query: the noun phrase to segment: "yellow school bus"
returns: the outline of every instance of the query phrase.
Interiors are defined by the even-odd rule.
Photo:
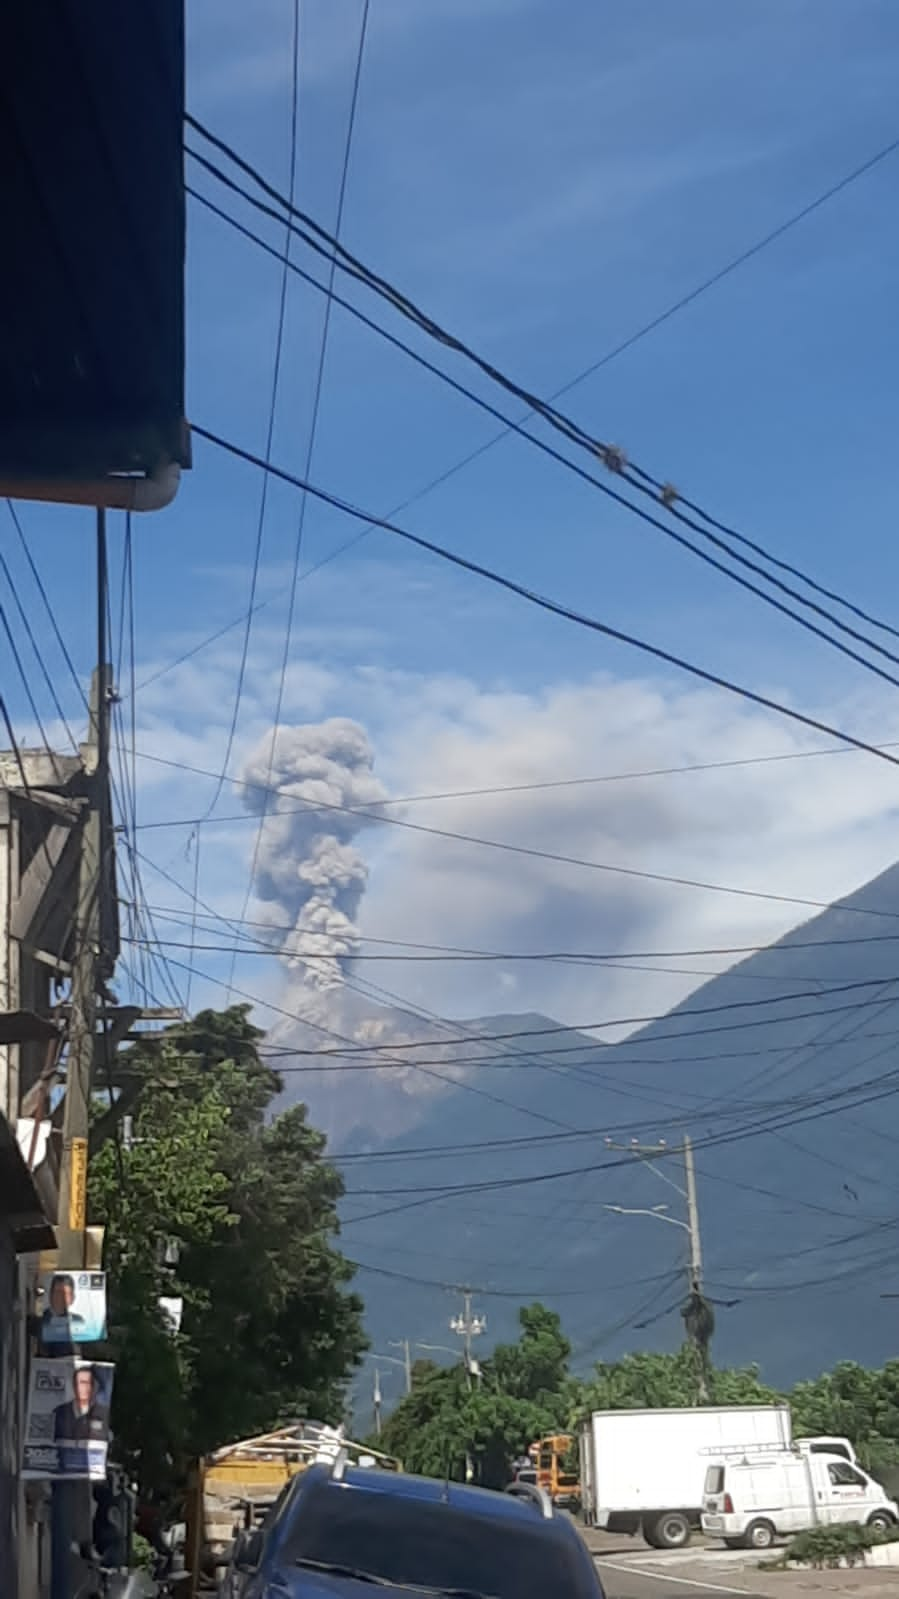
[[[529,1451],[536,1464],[537,1483],[550,1497],[553,1503],[561,1507],[565,1506],[576,1507],[580,1500],[580,1479],[578,1469],[572,1469],[571,1459],[575,1441],[571,1433],[545,1436],[537,1441]]]

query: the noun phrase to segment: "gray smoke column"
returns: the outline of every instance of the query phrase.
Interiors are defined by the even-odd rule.
[[[306,985],[319,990],[334,989],[358,948],[357,914],[367,881],[367,864],[353,841],[372,819],[352,814],[353,807],[372,811],[388,796],[372,771],[373,753],[365,730],[351,719],[333,718],[320,723],[278,728],[272,749],[272,733],[266,735],[244,767],[245,790],[244,803],[254,814],[266,814],[261,833],[254,890],[264,906],[264,916],[279,933],[280,952]],[[264,792],[270,785],[278,794]]]

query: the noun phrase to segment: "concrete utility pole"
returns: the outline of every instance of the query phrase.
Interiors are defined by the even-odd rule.
[[[403,1351],[403,1365],[405,1377],[405,1388],[407,1396],[412,1390],[412,1367],[411,1346],[410,1339],[406,1339],[389,1341],[391,1347],[398,1348]]]
[[[682,1142],[685,1172],[687,1213],[690,1247],[690,1264],[691,1286],[694,1291],[702,1293],[702,1251],[692,1141],[688,1135],[684,1135]]]
[[[463,1313],[452,1318],[450,1322],[450,1329],[463,1339],[464,1360],[469,1389],[472,1385],[471,1381],[473,1368],[472,1351],[472,1338],[479,1335],[486,1329],[487,1317],[473,1314],[472,1307],[473,1294],[467,1288],[463,1292]],[[478,1370],[478,1379],[480,1382],[480,1374]]]
[[[377,1365],[374,1369],[373,1386],[373,1408],[375,1435],[380,1438],[382,1429],[381,1416],[381,1406],[382,1400],[380,1384],[380,1375]]]
[[[82,829],[70,1002],[70,1032],[66,1068],[58,1232],[58,1266],[80,1271],[86,1265],[87,1188],[92,1080],[97,1037],[98,990],[108,976],[109,950],[104,950],[104,918],[113,880],[109,798],[109,725],[112,671],[106,660],[108,570],[105,509],[96,510],[97,621],[97,665],[92,678],[88,735],[81,753],[87,784],[87,806]],[[51,1533],[52,1551],[51,1599],[69,1599],[83,1579],[83,1566],[73,1547],[91,1543],[93,1512],[92,1484],[83,1480],[53,1484]],[[106,1013],[101,1022],[107,1035]]]
[[[708,1344],[713,1324],[711,1308],[703,1298],[701,1235],[692,1142],[689,1135],[684,1134],[679,1144],[669,1145],[664,1140],[654,1145],[644,1145],[635,1140],[629,1145],[617,1145],[609,1138],[605,1139],[606,1148],[632,1154],[678,1193],[685,1201],[686,1219],[669,1216],[665,1204],[649,1208],[636,1208],[607,1204],[603,1208],[616,1214],[646,1216],[679,1228],[687,1233],[689,1241],[688,1277],[690,1298],[684,1313],[687,1335],[695,1350],[697,1359],[697,1394],[700,1405],[709,1402],[707,1371],[708,1363]],[[679,1155],[683,1157],[685,1180],[683,1188],[654,1163],[662,1156]]]
[[[88,740],[82,752],[89,783],[89,802],[83,822],[71,990],[70,1042],[67,1054],[58,1234],[60,1267],[81,1269],[84,1265],[84,1239],[86,1224],[86,1193],[91,1090],[97,1016],[96,971],[100,940],[101,855],[101,804],[99,780],[99,726],[108,709],[103,703],[106,695],[107,668],[93,673]]]
[[[86,1265],[87,1185],[92,1075],[96,1045],[98,968],[101,951],[101,905],[104,883],[103,853],[109,842],[104,840],[105,786],[108,780],[107,760],[110,668],[103,662],[93,674],[88,737],[81,753],[88,782],[88,806],[83,820],[71,987],[70,1040],[67,1054],[58,1232],[58,1266],[80,1271]],[[91,1485],[86,1482],[55,1482],[52,1497],[52,1599],[68,1599],[81,1575],[81,1564],[71,1546],[91,1542],[93,1511]]]

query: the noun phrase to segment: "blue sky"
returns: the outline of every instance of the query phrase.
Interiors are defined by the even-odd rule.
[[[892,3],[635,1],[621,7],[543,0],[372,0],[342,235],[347,245],[512,375],[542,393],[555,389],[895,136],[899,19]],[[897,580],[895,409],[898,157],[893,157],[565,398],[576,419],[732,523],[888,617]],[[324,564],[299,585],[285,720],[351,716],[367,729],[377,773],[392,794],[557,777],[805,747],[814,741],[675,677],[376,534],[337,556],[356,529],[331,509],[308,505],[301,566]],[[873,737],[897,736],[891,691],[747,596],[514,437],[404,513],[409,526],[663,646]],[[852,756],[823,784],[819,762],[758,770],[734,780],[695,777],[606,799],[461,802],[427,811],[431,822],[552,847],[573,837],[582,853],[819,898],[846,890],[893,858],[894,773]],[[383,936],[545,944],[561,929],[606,946],[622,927],[684,944],[700,926],[712,936],[772,936],[800,914],[693,896],[598,897],[596,880],[499,864],[370,829],[362,846],[371,872],[362,926]],[[312,480],[378,513],[388,512],[493,434],[496,424],[336,309],[332,319]],[[259,474],[200,441],[174,507],[135,525],[138,681],[143,682],[246,609],[260,491]],[[263,448],[273,368],[279,265],[191,203],[188,274],[189,417],[255,451]],[[288,172],[291,7],[287,0],[195,0],[190,9],[189,107],[283,188]],[[361,10],[357,0],[303,0],[297,200],[327,226],[333,225]],[[215,771],[224,759],[242,634],[239,629],[138,693],[139,747]],[[274,712],[298,509],[296,493],[273,484],[264,530],[259,598],[232,771],[265,736]],[[87,513],[22,506],[22,520],[79,670],[88,673],[93,655],[91,525]],[[306,451],[324,301],[291,279],[272,458],[300,472]],[[200,888],[208,902],[237,914],[245,896],[253,824],[239,821],[203,830]],[[405,994],[458,1015],[524,1003],[516,977],[394,973]],[[202,815],[215,785],[140,762],[142,824]],[[194,869],[188,825],[143,834],[146,855],[185,883]],[[584,988],[549,971],[527,1000],[576,1021]],[[513,402],[401,324],[390,326],[514,416]],[[242,962],[243,983],[270,998],[283,984],[274,962]],[[22,737],[33,737],[26,701],[13,681],[8,697]],[[26,598],[30,582],[8,530],[2,542]],[[175,891],[147,869],[150,900],[171,906]],[[675,1001],[684,983],[648,984],[653,1002]],[[634,993],[625,977],[602,991],[609,1005]],[[217,813],[240,814],[240,796],[225,790]],[[351,288],[347,294],[380,319],[389,313]],[[189,168],[195,186],[222,200],[210,179]],[[198,980],[193,999],[221,996]],[[260,227],[232,196],[227,208]]]

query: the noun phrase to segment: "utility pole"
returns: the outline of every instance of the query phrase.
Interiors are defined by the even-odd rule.
[[[463,1289],[463,1313],[452,1318],[450,1322],[450,1329],[463,1339],[464,1361],[469,1389],[472,1385],[472,1373],[474,1365],[472,1358],[472,1337],[479,1336],[486,1328],[487,1320],[485,1316],[473,1314],[472,1307],[473,1294],[469,1289]],[[477,1374],[480,1381],[480,1373],[478,1369]]]
[[[689,1244],[688,1273],[689,1298],[682,1311],[687,1337],[695,1352],[697,1369],[697,1397],[700,1404],[709,1403],[708,1370],[710,1341],[714,1327],[714,1314],[703,1293],[701,1236],[692,1141],[685,1133],[680,1144],[670,1145],[663,1141],[653,1145],[645,1145],[634,1139],[630,1145],[616,1145],[609,1137],[605,1141],[607,1148],[632,1154],[678,1193],[685,1200],[686,1220],[669,1216],[665,1204],[649,1208],[634,1208],[605,1204],[606,1210],[623,1215],[643,1215],[680,1228],[688,1234]],[[685,1183],[683,1188],[655,1164],[656,1159],[674,1154],[683,1156]]]
[[[107,663],[107,601],[108,573],[105,511],[98,508],[96,527],[97,603],[97,665],[92,678],[88,735],[81,753],[87,782],[87,804],[82,829],[70,1002],[70,1037],[66,1065],[66,1089],[63,1113],[63,1144],[59,1186],[58,1257],[60,1267],[82,1271],[86,1263],[87,1189],[92,1071],[97,1040],[98,988],[106,975],[102,933],[106,900],[111,880],[111,839],[108,835],[109,809],[109,727],[111,668]],[[83,1575],[82,1564],[72,1547],[91,1542],[93,1507],[91,1482],[78,1480],[53,1484],[51,1539],[51,1599],[70,1599]]]
[[[412,1368],[411,1345],[410,1340],[408,1338],[399,1340],[389,1340],[390,1346],[403,1350],[403,1365],[405,1377],[405,1390],[407,1395],[412,1392]]]
[[[687,1217],[690,1245],[690,1274],[692,1291],[702,1294],[702,1253],[692,1140],[685,1134],[682,1141],[685,1175],[685,1194],[687,1206]]]
[[[373,1386],[373,1407],[375,1435],[380,1438],[382,1429],[381,1416],[381,1406],[382,1400],[380,1384],[380,1375],[377,1365],[374,1369]]]
[[[95,1047],[97,1012],[96,978],[100,936],[101,856],[101,819],[102,801],[99,780],[100,725],[109,707],[104,705],[107,668],[95,670],[92,682],[89,733],[82,753],[89,782],[89,800],[83,823],[71,992],[71,1030],[66,1067],[62,1158],[60,1172],[59,1265],[80,1269],[84,1267],[84,1247],[88,1144],[92,1071]]]

